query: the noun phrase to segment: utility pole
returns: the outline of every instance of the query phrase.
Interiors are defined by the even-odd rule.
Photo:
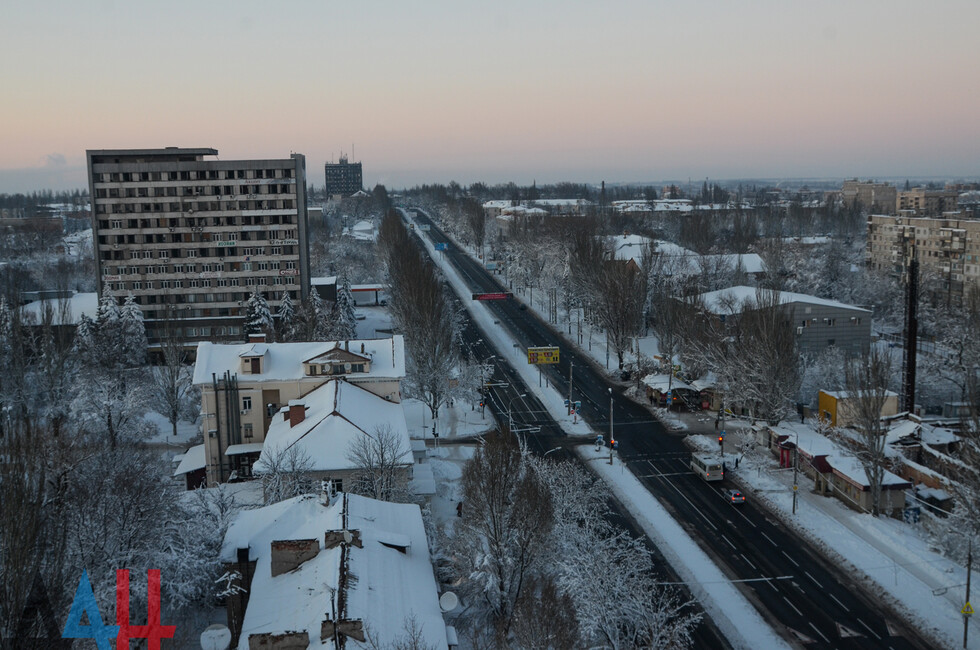
[[[572,409],[574,408],[574,404],[572,400],[572,389],[573,367],[573,361],[570,361],[569,368],[569,399],[568,403],[569,405],[568,409],[568,414],[571,414]]]
[[[610,397],[610,416],[609,431],[610,441],[609,439],[610,451],[609,464],[613,465],[613,450],[615,443],[614,434],[613,411],[613,392],[611,387],[608,390]]]
[[[968,548],[968,558],[966,592],[966,603],[963,608],[964,614],[964,635],[963,646],[965,650],[967,647],[969,618],[971,613],[970,600],[971,573],[972,567],[972,536],[970,537]]]
[[[794,466],[793,489],[793,498],[792,513],[795,514],[797,507],[798,483],[798,460],[799,456],[798,443],[798,432],[796,435],[796,442],[794,450]]]

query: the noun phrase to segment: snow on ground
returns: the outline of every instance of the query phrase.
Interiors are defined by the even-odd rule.
[[[918,530],[898,520],[885,517],[877,518],[850,509],[837,499],[812,493],[813,481],[799,474],[797,514],[792,513],[792,471],[779,468],[777,460],[768,450],[749,441],[749,431],[739,439],[725,442],[744,449],[738,468],[734,469],[734,454],[727,454],[728,478],[738,483],[749,498],[757,499],[776,512],[781,520],[818,546],[823,552],[888,600],[909,620],[929,635],[943,640],[946,647],[961,647],[963,624],[960,609],[965,601],[966,572],[964,568],[932,551]],[[714,451],[717,447],[714,438],[709,436],[693,436],[689,439],[697,448]],[[968,647],[980,650],[980,641],[975,632]],[[934,593],[948,587],[945,594]]]
[[[173,435],[172,426],[167,417],[155,411],[151,410],[142,415],[144,420],[156,426],[156,431],[145,441],[152,445],[166,445],[181,448],[187,447],[191,441],[200,436],[200,427],[198,423],[178,419],[177,428],[177,436]]]
[[[439,418],[436,423],[436,430],[439,434],[440,439],[453,439],[479,436],[495,428],[496,423],[488,410],[482,416],[479,405],[456,400],[452,406],[447,405],[440,409]],[[427,406],[415,399],[405,399],[402,403],[411,438],[433,440],[432,429],[433,422]]]
[[[431,513],[437,528],[445,532],[447,536],[452,536],[454,524],[457,518],[457,505],[462,498],[460,482],[463,466],[473,455],[476,449],[475,445],[449,445],[428,449],[428,461],[431,465],[438,491],[429,500]]]
[[[364,316],[364,320],[356,320],[356,338],[361,339],[385,338],[390,336],[393,325],[389,314],[386,307],[370,305],[360,305],[356,307],[356,312],[358,316]]]

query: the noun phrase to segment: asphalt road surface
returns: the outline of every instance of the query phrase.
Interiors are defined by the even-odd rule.
[[[561,363],[543,367],[548,380],[563,396],[568,394],[569,362],[574,363],[572,399],[582,401],[581,414],[595,430],[608,434],[611,412],[619,457],[739,587],[762,614],[790,643],[808,648],[933,648],[932,644],[847,573],[824,558],[808,541],[781,524],[772,514],[751,501],[735,507],[727,501],[724,491],[735,486],[728,481],[707,484],[689,469],[690,453],[680,436],[667,431],[646,408],[621,395],[622,386],[612,383],[592,360],[579,353],[549,325],[514,300],[485,301],[498,324],[525,346],[560,346]],[[538,401],[514,390],[493,395],[499,412],[514,419],[514,429],[525,436],[531,448],[543,454],[568,443]],[[447,238],[423,211],[416,209],[416,222],[431,226],[426,234],[432,241],[446,244],[444,254],[474,293],[507,291],[501,282]],[[515,350],[493,351],[481,340],[473,354],[497,355],[498,368],[517,356]],[[523,385],[510,373],[504,381],[513,387]],[[469,337],[479,336],[471,329]]]

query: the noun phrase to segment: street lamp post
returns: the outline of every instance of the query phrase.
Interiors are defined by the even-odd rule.
[[[794,466],[793,489],[793,498],[792,513],[795,514],[797,507],[798,481],[797,483],[798,475],[798,464],[799,454],[798,433],[797,431],[794,453]]]
[[[613,465],[613,449],[615,444],[614,433],[613,410],[614,401],[613,400],[613,391],[611,387],[608,390],[610,398],[610,412],[609,435],[610,455],[608,464]]]

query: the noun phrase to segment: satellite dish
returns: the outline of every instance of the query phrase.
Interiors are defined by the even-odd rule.
[[[232,639],[232,634],[227,626],[220,624],[213,624],[206,629],[200,636],[200,641],[202,650],[228,650]]]
[[[439,600],[440,606],[443,612],[451,612],[458,606],[459,602],[458,598],[455,593],[447,591],[441,595]]]

